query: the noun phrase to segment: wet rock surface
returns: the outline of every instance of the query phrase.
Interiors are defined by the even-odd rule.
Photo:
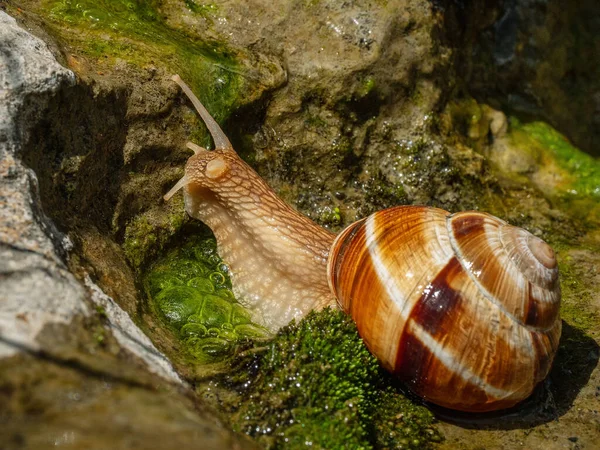
[[[33,332],[31,353],[12,356],[2,374],[6,392],[29,392],[35,400],[52,380],[66,379],[63,393],[90,385],[86,415],[105,405],[111,420],[117,420],[122,396],[127,398],[126,423],[131,423],[136,407],[158,401],[176,420],[157,412],[155,420],[142,421],[131,435],[162,441],[172,432],[185,449],[206,434],[216,447],[234,442],[216,423],[216,435],[204,433],[204,407],[199,405],[196,392],[183,399],[180,390],[147,373],[147,365],[164,378],[200,385],[213,370],[222,374],[223,367],[203,369],[183,355],[175,337],[152,312],[139,284],[147,268],[195,227],[185,216],[180,196],[165,204],[160,198],[182,174],[186,139],[208,147],[211,141],[189,104],[169,79],[175,71],[190,83],[230,137],[237,151],[290,203],[333,231],[371,211],[398,204],[425,204],[452,210],[480,209],[488,211],[547,240],[557,250],[562,277],[564,333],[552,375],[528,402],[512,411],[480,418],[434,410],[446,439],[439,448],[593,448],[600,436],[598,351],[600,306],[598,283],[600,237],[597,207],[598,161],[584,155],[548,124],[536,126],[513,117],[514,105],[497,100],[519,89],[494,91],[489,106],[483,103],[486,83],[474,84],[472,93],[460,77],[462,50],[451,46],[456,41],[475,49],[477,34],[460,35],[448,18],[450,5],[403,1],[299,2],[216,2],[204,5],[197,1],[97,2],[63,0],[9,2],[8,12],[48,42],[56,57],[78,77],[54,65],[64,78],[54,94],[34,97],[41,103],[18,152],[29,169],[20,168],[13,152],[1,160],[9,183],[38,179],[40,203],[53,222],[31,212],[26,221],[33,230],[22,232],[12,224],[1,231],[11,253],[8,264],[16,265],[23,251],[48,276],[50,260],[67,281],[57,286],[78,299],[58,306],[50,321],[78,329],[64,342],[50,339],[41,347]],[[53,432],[24,441],[30,411],[11,395],[8,412],[21,411],[10,423],[12,442],[33,447],[44,440],[82,447],[81,435],[97,432],[99,442],[108,444],[110,438],[81,419],[74,434],[59,434],[73,424],[61,417],[48,425]],[[52,374],[49,379],[27,385],[23,363]],[[72,406],[46,395],[43,410],[53,414]],[[14,310],[0,326],[19,330],[22,311]],[[22,199],[5,203],[15,211],[26,211],[35,194]],[[492,27],[499,15],[488,17],[480,10],[481,28]],[[116,423],[115,439],[127,446],[125,428]],[[48,228],[55,242],[29,240]],[[214,388],[205,400],[217,404],[221,401]],[[522,60],[517,51],[512,57],[517,68]],[[154,344],[145,338],[132,323],[138,324]],[[107,377],[114,382],[107,391],[103,386]],[[14,284],[30,275],[19,272]],[[491,69],[489,80],[501,80]],[[568,175],[581,172],[580,182]],[[455,41],[446,38],[456,31]]]
[[[20,152],[28,130],[26,125],[36,107],[42,107],[54,93],[65,85],[74,84],[74,75],[58,64],[46,49],[43,42],[32,37],[18,27],[13,19],[2,12],[3,71],[2,75],[0,139],[2,163],[2,217],[0,232],[2,243],[2,337],[8,341],[1,344],[1,355],[10,356],[17,352],[17,348],[7,343],[13,341],[16,345],[37,349],[36,337],[46,323],[66,323],[76,316],[90,314],[87,305],[82,302],[83,290],[61,262],[56,250],[57,246],[65,253],[68,243],[43,213],[38,196],[36,175],[19,162]]]
[[[597,61],[600,50],[600,13],[594,0],[567,4],[553,0],[534,1],[474,2],[441,2],[459,28],[464,30],[464,40],[458,43],[464,56],[459,70],[471,94],[480,100],[528,119],[537,117],[546,121],[563,132],[578,147],[596,156],[600,156],[600,138],[597,130],[600,119],[600,104],[599,65],[590,61]]]
[[[47,448],[53,446],[69,448],[164,448],[174,445],[181,448],[252,448],[251,444],[237,438],[210,412],[186,397],[184,386],[168,361],[116,303],[88,279],[85,286],[67,268],[63,261],[71,245],[68,238],[60,232],[43,212],[35,173],[21,162],[32,129],[56,96],[74,86],[74,74],[60,66],[49,51],[45,43],[20,28],[12,18],[0,11],[0,36],[2,51],[0,81],[0,155],[2,163],[0,226],[0,403],[0,416],[3,422],[0,444],[2,448]]]

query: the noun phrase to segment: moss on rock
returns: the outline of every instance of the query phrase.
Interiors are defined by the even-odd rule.
[[[183,210],[183,202],[177,201],[177,205],[173,205],[170,210],[172,214],[162,214],[162,210],[151,209],[133,218],[126,226],[123,247],[128,260],[134,269],[139,269],[146,263],[154,259],[159,255],[162,248],[170,241],[173,236],[181,227],[185,220],[185,213]],[[177,212],[177,206],[181,207]]]
[[[181,342],[183,348],[195,362],[213,362],[229,354],[237,343],[250,339],[264,338],[270,335],[267,330],[251,321],[250,313],[237,301],[233,293],[227,266],[216,252],[216,241],[211,232],[200,234],[190,235],[179,245],[167,252],[150,267],[143,276],[144,289],[151,302],[151,307],[162,320],[163,324],[174,332]]]
[[[121,0],[108,0],[100,2],[89,0],[45,0],[41,6],[49,19],[54,33],[69,42],[76,42],[78,50],[83,54],[108,68],[122,61],[141,67],[153,65],[160,61],[161,65],[180,75],[188,81],[217,120],[223,120],[230,114],[232,107],[238,100],[241,90],[249,87],[244,80],[242,67],[237,52],[222,42],[214,40],[203,40],[167,26],[160,10],[161,1]]]
[[[432,442],[441,441],[441,435],[434,429],[434,417],[426,408],[417,405],[402,395],[362,342],[352,321],[342,312],[328,308],[320,312],[312,312],[303,320],[285,327],[258,353],[239,362],[238,369],[226,377],[228,385],[239,391],[239,404],[233,406],[236,410],[234,417],[235,428],[252,436],[268,448],[302,448],[309,446],[316,448],[378,448],[429,449]]]
[[[576,148],[561,134],[549,125],[539,121],[521,124],[518,120],[512,118],[509,138],[514,148],[519,149],[528,158],[535,162],[528,175],[540,190],[552,199],[558,201],[562,207],[570,211],[574,216],[600,223],[600,161]]]

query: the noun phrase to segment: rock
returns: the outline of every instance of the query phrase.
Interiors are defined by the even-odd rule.
[[[21,29],[12,18],[0,12],[2,21],[3,65],[9,69],[3,73],[1,99],[0,157],[2,157],[2,192],[5,197],[0,218],[0,235],[3,257],[0,264],[0,269],[5,276],[0,281],[4,298],[0,305],[1,333],[6,342],[0,343],[0,355],[5,357],[15,354],[20,346],[34,351],[40,348],[36,341],[38,334],[46,324],[68,323],[77,316],[90,314],[90,305],[86,291],[69,271],[62,260],[72,245],[67,237],[58,231],[49,218],[44,213],[40,203],[36,174],[19,160],[31,128],[51,98],[59,91],[73,85],[75,81],[74,74],[58,64],[44,43]],[[92,302],[105,308],[107,316],[121,333],[117,335],[123,345],[148,362],[151,368],[172,381],[181,381],[164,358],[156,360],[158,352],[147,338],[116,305],[88,279]]]
[[[587,0],[567,5],[559,0],[518,2],[473,2],[468,12],[458,11],[457,19],[467,30],[464,35],[465,40],[458,45],[464,49],[463,77],[472,95],[484,102],[494,104],[528,119],[533,116],[546,121],[571,140],[579,148],[596,156],[600,155],[600,66],[596,63],[600,49],[599,23],[600,17],[595,0]]]
[[[440,426],[448,438],[443,448],[544,448],[548,440],[563,446],[567,436],[577,435],[582,446],[597,443],[599,300],[596,275],[600,250],[597,213],[589,214],[598,178],[596,165],[544,124],[520,127],[496,98],[490,98],[489,107],[474,100],[456,116],[448,105],[470,97],[470,87],[478,97],[499,80],[497,71],[483,72],[481,86],[477,81],[478,68],[471,74],[475,32],[496,24],[501,38],[494,55],[499,65],[522,64],[513,14],[499,21],[498,4],[434,1],[290,1],[211,2],[164,0],[159,9],[150,2],[134,2],[120,9],[121,2],[53,2],[51,11],[40,0],[19,0],[7,8],[28,24],[41,24],[81,81],[72,89],[62,90],[49,102],[46,117],[33,128],[22,157],[37,174],[44,208],[74,244],[67,268],[83,281],[87,275],[165,352],[182,378],[196,383],[207,378],[207,371],[179,350],[175,333],[165,329],[137,288],[148,267],[168,249],[184,241],[187,234],[199,231],[184,215],[180,196],[165,205],[160,198],[178,179],[189,153],[183,148],[187,139],[210,148],[211,142],[189,103],[168,79],[174,71],[180,72],[223,126],[237,150],[285,199],[333,230],[376,209],[404,203],[424,204],[453,210],[478,209],[489,211],[548,240],[556,247],[562,276],[564,335],[552,374],[531,401],[505,414],[456,425],[452,416]],[[63,361],[73,358],[90,372],[120,380],[112,405],[133,381],[146,390],[148,373],[124,364],[114,367],[120,332],[79,333],[76,340],[96,352],[92,359],[61,343],[66,337],[58,325],[42,334],[50,345],[40,349]],[[90,308],[91,329],[104,330],[103,317],[114,307],[102,293],[98,296],[102,309]],[[214,384],[208,394],[217,404],[221,397]],[[561,163],[560,178],[552,176],[554,163]],[[463,28],[450,19],[454,13],[464,19]],[[15,390],[19,379],[7,383],[6,391]],[[571,202],[572,189],[585,194]],[[526,133],[515,145],[515,132]],[[499,92],[509,102],[511,90]],[[552,156],[557,143],[563,155]],[[109,322],[128,321],[125,314]],[[569,178],[570,172],[586,176]],[[47,339],[53,332],[61,339]]]
[[[436,203],[448,207],[457,207],[456,198],[467,199],[467,195],[450,195],[438,188],[449,185],[441,166],[453,165],[442,145],[427,130],[436,113],[436,105],[447,93],[449,86],[439,75],[448,69],[447,49],[431,38],[441,18],[424,2],[395,1],[391,2],[341,2],[312,2],[299,8],[295,2],[279,1],[278,6],[258,8],[262,14],[254,14],[252,20],[262,24],[245,38],[264,51],[278,52],[286,63],[288,84],[274,93],[266,109],[263,124],[252,136],[257,169],[286,199],[312,218],[336,229],[374,210],[402,202]],[[226,3],[223,7],[235,40],[243,39],[246,14],[243,8],[230,8]],[[427,159],[430,167],[406,167],[421,159]],[[335,207],[339,210],[340,221],[327,222]],[[405,166],[404,177],[398,178],[397,166]],[[422,182],[428,178],[430,193],[422,189]],[[396,189],[380,188],[392,184]]]
[[[44,213],[40,201],[36,174],[21,161],[31,130],[42,118],[52,99],[75,85],[75,75],[58,64],[45,43],[20,28],[14,19],[0,11],[0,135],[0,359],[0,414],[4,419],[0,447],[39,448],[57,445],[67,448],[151,448],[163,447],[224,449],[253,447],[249,442],[238,439],[217,420],[211,411],[187,399],[184,384],[165,357],[122,309],[86,276],[84,286],[68,269],[63,260],[72,245]]]
[[[74,84],[74,74],[59,65],[42,41],[33,37],[19,27],[12,18],[0,12],[0,39],[2,43],[2,67],[7,68],[0,73],[0,142],[2,207],[0,218],[0,237],[2,257],[0,261],[2,300],[0,304],[0,330],[3,340],[0,344],[0,356],[5,357],[15,354],[20,346],[34,350],[39,348],[35,338],[46,323],[68,323],[75,315],[89,314],[89,306],[84,300],[84,290],[66,269],[59,256],[68,250],[69,242],[54,226],[44,214],[40,205],[36,175],[18,160],[31,123],[50,97],[63,87]]]

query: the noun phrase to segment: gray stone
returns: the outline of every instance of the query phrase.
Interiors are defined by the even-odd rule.
[[[45,216],[41,209],[37,192],[37,179],[34,173],[19,161],[19,152],[31,124],[32,112],[41,109],[49,97],[64,85],[74,84],[74,74],[60,66],[42,41],[30,35],[19,27],[12,18],[0,11],[0,40],[2,47],[0,70],[0,252],[0,322],[0,357],[7,357],[17,352],[19,347],[37,349],[36,337],[46,323],[67,323],[76,315],[89,313],[89,306],[83,301],[84,291],[58,257],[57,247],[63,251],[67,249],[68,243]]]
[[[63,261],[71,245],[68,237],[59,232],[51,221],[44,213],[39,199],[37,177],[33,171],[25,166],[19,159],[30,129],[40,117],[49,100],[60,90],[75,84],[75,77],[73,73],[59,65],[44,42],[21,29],[13,18],[0,11],[0,41],[2,48],[0,55],[0,183],[0,358],[6,358],[24,350],[34,352],[41,349],[37,337],[45,326],[51,324],[69,324],[76,316],[90,316],[92,304],[102,308],[117,341],[126,349],[144,361],[150,370],[171,381],[182,383],[168,361],[116,303],[87,278],[85,288],[68,270]]]

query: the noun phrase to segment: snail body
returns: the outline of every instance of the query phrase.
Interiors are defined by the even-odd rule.
[[[239,157],[218,125],[183,81],[177,75],[172,78],[182,87],[207,125],[215,143],[215,150],[209,151],[190,142],[187,146],[196,153],[187,160],[184,177],[165,196],[166,201],[179,190],[183,188],[185,209],[191,217],[202,221],[211,228],[216,238],[220,255],[228,263],[235,296],[253,313],[252,320],[274,331],[295,319],[301,318],[311,310],[336,305],[335,299],[329,290],[326,270],[327,256],[335,235],[319,226],[284,203],[258,174]]]
[[[386,209],[348,226],[337,237],[286,205],[252,169],[240,159],[219,127],[179,76],[174,77],[203,118],[215,142],[215,151],[209,151],[188,142],[195,154],[186,162],[185,175],[165,197],[165,201],[183,187],[186,212],[191,216],[206,223],[214,232],[221,255],[229,264],[235,293],[254,314],[253,319],[274,331],[295,318],[299,319],[309,311],[337,304],[353,318],[365,343],[386,369],[402,378],[413,391],[427,400],[445,407],[466,411],[487,411],[509,407],[528,397],[538,383],[547,375],[557,349],[561,328],[558,312],[560,300],[557,265],[552,249],[540,239],[491,215],[475,212],[450,213],[436,208],[409,206]]]

